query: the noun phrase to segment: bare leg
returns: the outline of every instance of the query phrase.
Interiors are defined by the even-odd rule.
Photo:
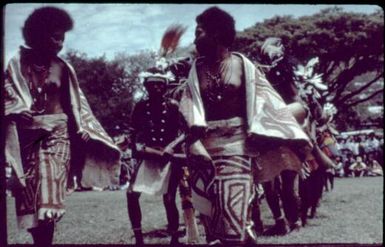
[[[141,193],[133,192],[127,192],[126,197],[127,195],[127,206],[129,218],[134,232],[136,243],[138,245],[143,245],[143,239],[141,227],[141,222],[142,216],[139,202],[140,194]]]
[[[167,229],[171,236],[171,243],[169,244],[177,244],[178,242],[179,214],[178,209],[176,203],[176,195],[177,189],[180,179],[180,172],[176,169],[180,169],[176,166],[175,165],[172,169],[170,179],[169,186],[167,194],[163,195],[163,200],[166,212],[167,219],[168,223],[168,229]]]
[[[268,229],[264,232],[264,235],[270,236],[277,235],[285,235],[287,232],[286,223],[282,213],[279,198],[278,183],[279,185],[279,178],[277,178],[273,181],[270,181],[262,184],[265,191],[266,199],[269,207],[272,213],[275,220],[275,225]]]
[[[300,225],[299,222],[299,199],[297,194],[294,189],[294,184],[296,179],[297,173],[298,172],[292,171],[284,171],[281,173],[282,183],[281,198],[284,211],[286,219],[287,219],[289,224],[290,230],[298,229]]]
[[[54,227],[55,223],[53,222],[47,222],[39,221],[39,222],[38,226],[29,230],[32,236],[34,243],[35,246],[43,247],[48,246],[52,246],[53,239],[54,233]]]

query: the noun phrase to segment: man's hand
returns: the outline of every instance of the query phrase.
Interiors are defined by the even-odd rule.
[[[299,170],[299,174],[300,178],[304,180],[308,178],[309,177],[311,172],[310,169],[306,164],[307,163],[304,163],[300,171]]]
[[[174,154],[174,150],[171,148],[166,147],[163,151],[162,157],[166,159],[166,160],[170,160],[172,159]]]
[[[90,140],[90,136],[87,132],[83,131],[78,131],[77,134],[79,134],[80,137],[83,141],[88,142]]]

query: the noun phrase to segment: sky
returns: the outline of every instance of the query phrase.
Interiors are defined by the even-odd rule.
[[[195,17],[213,4],[116,4],[54,4],[18,3],[5,5],[4,37],[5,55],[5,65],[24,43],[22,38],[21,29],[27,16],[35,9],[44,6],[55,6],[67,10],[74,20],[74,29],[67,33],[63,50],[59,54],[63,54],[69,50],[74,49],[85,53],[90,57],[99,57],[104,55],[108,59],[113,59],[118,52],[126,52],[132,55],[143,50],[151,50],[158,51],[162,35],[169,25],[176,23],[184,25],[187,29],[181,40],[180,46],[189,46],[194,39]],[[336,5],[285,4],[215,4],[219,7],[229,12],[235,18],[237,31],[241,31],[257,23],[277,15],[291,15],[295,17],[314,14],[322,9]],[[337,5],[342,7],[347,11],[371,13],[381,8],[378,5]]]

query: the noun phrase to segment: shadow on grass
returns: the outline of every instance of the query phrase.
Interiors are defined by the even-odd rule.
[[[155,229],[147,232],[143,232],[143,237],[156,238],[166,238],[170,236],[170,235],[166,229]]]
[[[166,230],[168,229],[155,229],[150,231],[144,232],[143,233],[143,237],[154,238],[165,238],[170,237],[170,233]],[[183,237],[186,233],[186,231],[183,227],[180,231],[179,229],[178,232],[179,237]]]

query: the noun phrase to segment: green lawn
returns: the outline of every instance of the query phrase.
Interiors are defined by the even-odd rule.
[[[258,242],[264,244],[323,243],[360,243],[364,244],[383,243],[383,177],[365,177],[361,178],[351,178],[335,179],[335,190],[325,193],[318,212],[318,216],[314,219],[310,219],[306,227],[282,237],[260,237]],[[54,242],[58,244],[127,244],[132,243],[132,234],[127,214],[125,192],[121,191],[111,192],[76,192],[67,198],[67,213],[58,224],[55,234]],[[142,225],[146,234],[145,243],[167,244],[170,239],[155,237],[152,233],[158,229],[165,228],[166,224],[165,214],[161,197],[153,198],[142,194],[141,201],[143,216]],[[31,243],[31,237],[25,232],[17,230],[15,219],[14,200],[10,196],[7,200],[8,230],[8,244],[23,243]],[[264,200],[262,207],[262,214],[265,225],[273,225],[273,220]],[[201,228],[202,244],[204,240],[203,228]],[[183,223],[182,214],[179,220]]]

